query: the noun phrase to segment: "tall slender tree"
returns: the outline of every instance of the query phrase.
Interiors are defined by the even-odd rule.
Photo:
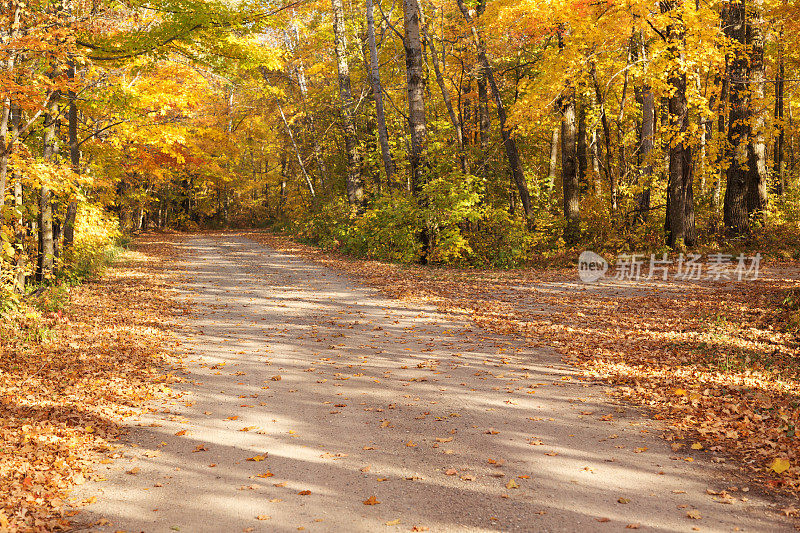
[[[457,0],[457,4],[464,18],[471,26],[471,30],[477,49],[479,61],[482,67],[483,74],[488,81],[491,88],[498,116],[501,133],[511,174],[518,191],[526,219],[530,221],[534,215],[528,187],[522,166],[516,142],[507,123],[507,115],[500,91],[486,53],[486,47],[463,0]]]
[[[403,0],[404,26],[404,34],[403,39],[405,52],[406,74],[408,101],[411,152],[410,156],[411,176],[411,189],[414,194],[419,194],[424,184],[424,168],[427,163],[426,159],[427,139],[427,125],[425,111],[423,64],[419,6],[417,0]]]
[[[346,179],[346,187],[348,200],[351,205],[363,206],[365,200],[361,170],[361,155],[352,113],[356,103],[353,100],[347,52],[346,31],[342,0],[332,0],[333,16],[333,26],[339,87],[340,111],[343,123],[345,144],[347,155],[348,165]]]
[[[665,222],[666,243],[672,248],[681,249],[685,246],[694,246],[695,240],[692,153],[691,145],[687,136],[688,124],[688,103],[686,93],[685,50],[685,29],[682,4],[676,0],[661,0],[661,11],[670,18],[666,30],[670,63],[668,77],[670,92],[668,99],[668,121],[669,129],[667,207]]]
[[[391,154],[383,100],[383,88],[381,83],[376,40],[375,29],[373,0],[366,0],[366,11],[368,46],[370,55],[369,74],[376,110],[376,122],[382,159],[388,186],[396,187],[394,176],[394,163]]]
[[[54,271],[55,253],[55,247],[53,229],[53,217],[52,194],[48,183],[41,183],[39,190],[39,213],[38,217],[39,235],[39,250],[36,277],[37,281],[42,282],[46,281]],[[52,94],[47,107],[47,112],[44,118],[43,157],[45,161],[54,163],[58,152],[58,134],[57,129],[60,112],[59,107],[60,93],[57,91]],[[56,77],[55,67],[53,77]]]

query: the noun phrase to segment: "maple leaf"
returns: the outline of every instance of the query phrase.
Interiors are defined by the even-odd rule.
[[[789,469],[791,465],[789,460],[784,458],[775,458],[770,465],[770,469],[779,475]]]
[[[370,496],[367,500],[363,501],[364,506],[365,505],[376,505],[382,503],[375,498],[374,494],[373,496]]]

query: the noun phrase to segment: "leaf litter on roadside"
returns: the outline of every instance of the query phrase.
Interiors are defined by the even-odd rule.
[[[279,234],[249,231],[246,237],[346,273],[392,297],[437,305],[441,311],[467,312],[476,324],[496,332],[526,337],[534,343],[554,346],[567,361],[582,368],[584,376],[614,385],[616,397],[649,407],[655,419],[665,421],[669,440],[694,442],[693,450],[713,456],[728,456],[760,478],[769,489],[800,493],[800,439],[794,435],[800,419],[800,345],[796,341],[796,332],[787,327],[781,304],[786,291],[796,287],[798,282],[784,274],[798,264],[768,265],[758,280],[741,283],[710,281],[674,286],[665,291],[645,285],[632,291],[594,290],[573,283],[578,276],[574,268],[534,268],[510,271],[447,268],[436,269],[359,259],[297,243]],[[539,291],[536,287],[544,283],[568,284],[571,289]],[[545,315],[529,311],[531,303],[549,308]],[[605,414],[603,419],[611,421],[614,414]]]
[[[184,310],[171,299],[171,286],[164,277],[164,260],[175,253],[168,235],[141,240],[137,253],[129,253],[118,266],[111,269],[101,278],[70,288],[70,302],[63,312],[45,315],[27,311],[18,316],[11,314],[0,320],[0,409],[2,449],[0,458],[0,530],[51,531],[69,529],[69,518],[77,512],[65,506],[69,489],[97,476],[91,469],[93,462],[110,463],[110,443],[118,437],[120,419],[139,413],[137,406],[150,399],[172,394],[168,384],[176,381],[169,366],[180,364],[168,354],[177,345],[168,328],[173,318]],[[27,335],[32,328],[49,331],[47,337],[35,342]],[[127,472],[133,476],[140,471],[136,466]],[[97,500],[93,496],[81,503],[88,504]]]

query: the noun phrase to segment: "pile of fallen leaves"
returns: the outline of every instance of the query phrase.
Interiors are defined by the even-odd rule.
[[[179,312],[170,298],[169,286],[162,275],[163,261],[172,251],[168,242],[152,240],[140,246],[140,253],[127,252],[121,264],[107,272],[101,279],[69,289],[69,303],[62,309],[50,311],[28,306],[0,320],[0,531],[52,531],[69,528],[69,517],[78,512],[67,504],[68,489],[89,479],[95,453],[107,450],[110,441],[118,435],[120,419],[134,413],[143,402],[166,391],[173,378],[166,372],[166,350],[172,342],[169,331],[171,316]]]
[[[785,325],[786,310],[782,304],[788,294],[799,286],[796,263],[772,264],[755,282],[708,282],[663,285],[644,282],[636,286],[600,289],[578,283],[576,269],[497,271],[414,267],[359,260],[299,244],[279,235],[247,231],[246,236],[270,246],[346,272],[392,296],[429,302],[447,311],[461,314],[494,331],[525,336],[532,345],[553,346],[592,377],[615,384],[620,397],[649,407],[655,419],[665,420],[677,459],[688,438],[718,461],[733,459],[772,489],[800,493],[800,368],[800,343],[795,329]]]

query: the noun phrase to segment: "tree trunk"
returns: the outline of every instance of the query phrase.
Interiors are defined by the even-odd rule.
[[[11,146],[7,145],[8,129],[11,113],[11,102],[8,98],[2,103],[3,107],[0,116],[0,144],[3,144],[0,147],[0,230],[2,229],[4,217],[2,217],[5,198],[5,193],[7,186],[7,182],[8,162],[11,150]]]
[[[340,108],[344,129],[345,148],[347,153],[348,165],[346,181],[347,198],[350,204],[356,206],[363,206],[364,200],[363,180],[361,173],[361,157],[354,123],[352,115],[354,106],[347,55],[345,23],[342,0],[332,0],[333,15],[334,21],[333,26],[339,85]]]
[[[645,81],[642,86],[636,88],[637,98],[642,110],[642,118],[639,133],[638,153],[639,171],[639,184],[642,188],[637,199],[637,219],[643,222],[647,220],[650,207],[651,186],[653,170],[651,159],[654,146],[655,120],[655,111],[654,96],[649,83]]]
[[[491,120],[489,112],[489,101],[486,76],[484,65],[480,65],[475,74],[478,96],[478,120],[481,151],[482,155],[481,168],[481,174],[485,176],[487,172],[488,160],[488,153],[491,134]],[[481,17],[485,11],[487,0],[478,0],[475,7],[477,17]],[[482,43],[476,39],[476,43],[480,49]]]
[[[81,174],[80,161],[81,155],[77,131],[78,116],[75,92],[70,90],[68,93],[69,104],[68,117],[68,139],[70,154],[71,167],[75,174]],[[63,229],[63,246],[65,251],[71,247],[74,241],[74,231],[77,212],[77,200],[71,196],[65,214]],[[74,62],[70,61],[68,74],[72,80],[75,76],[75,69]]]
[[[562,181],[563,189],[563,206],[566,223],[563,237],[566,244],[575,244],[580,238],[580,197],[577,164],[577,155],[576,134],[577,130],[574,88],[568,87],[562,96],[560,104],[562,117],[561,124]]]
[[[765,116],[764,89],[765,81],[763,17],[763,0],[754,0],[747,26],[749,49],[749,75],[751,94],[750,105],[753,116],[751,136],[748,143],[748,160],[749,172],[747,188],[747,210],[751,219],[757,218],[764,223],[764,211],[768,202],[767,189],[768,174],[767,165],[767,152],[765,138],[766,121]]]
[[[433,40],[426,30],[425,37],[431,52],[432,61],[437,82],[441,92],[452,125],[455,133],[461,167],[461,171],[466,174],[469,172],[466,156],[464,149],[464,143],[461,125],[453,107],[449,92],[446,87],[435,45]],[[444,50],[442,50],[442,57],[444,60]],[[370,2],[373,0],[366,0]]]
[[[426,165],[427,125],[425,114],[424,87],[422,60],[422,49],[420,35],[420,21],[419,6],[417,0],[403,0],[404,20],[404,43],[406,66],[406,73],[409,113],[409,125],[411,132],[411,152],[410,156],[411,176],[411,189],[414,195],[420,195],[423,184],[423,170]]]
[[[783,195],[785,188],[785,171],[784,156],[785,134],[784,116],[785,72],[784,47],[783,31],[781,28],[778,38],[778,62],[776,75],[775,92],[775,103],[774,116],[776,127],[778,132],[774,141],[774,155],[773,164],[774,186],[773,190],[778,195]]]
[[[641,119],[637,121],[638,141],[636,150],[638,171],[635,180],[641,191],[636,193],[636,213],[635,222],[641,223],[647,221],[649,215],[653,167],[651,159],[654,146],[655,124],[655,104],[651,86],[647,78],[643,77],[641,81],[634,81],[634,92],[635,98],[642,111]],[[649,60],[649,51],[642,32],[632,38],[631,45],[631,55],[633,60],[643,62],[646,70]]]
[[[600,156],[599,137],[597,128],[594,128],[591,133],[591,140],[589,144],[589,150],[591,155],[592,169],[592,188],[594,195],[598,197],[602,195],[602,189]]]
[[[546,186],[548,195],[552,194],[554,188],[556,175],[558,156],[558,148],[560,125],[553,128],[550,150],[549,169],[548,180]]]
[[[463,61],[461,64],[461,77],[459,105],[460,120],[462,131],[462,138],[467,145],[474,146],[474,133],[472,127],[472,118],[471,114],[472,106],[472,102],[469,95],[472,91],[471,84],[471,78],[466,75],[466,84],[464,84],[465,72]]]
[[[610,187],[611,195],[611,204],[612,210],[617,210],[617,185],[612,162],[613,160],[613,150],[611,146],[611,132],[607,114],[603,95],[596,74],[595,64],[592,64],[591,70],[591,74],[595,91],[595,96],[600,107],[600,119],[603,131],[603,138],[605,146],[605,153],[603,169]],[[598,155],[600,150],[598,146]]]
[[[367,0],[366,7],[368,40],[368,44],[370,55],[370,78],[376,110],[376,118],[380,148],[388,187],[393,188],[397,186],[394,179],[394,163],[392,159],[391,154],[388,137],[383,100],[383,91],[380,79],[380,74],[375,33],[375,29],[373,11],[373,0]]]
[[[312,200],[316,200],[316,193],[311,178],[307,172],[299,150],[299,148],[296,142],[291,128],[286,118],[280,103],[278,103],[278,109],[294,150],[301,170],[311,196]]]
[[[787,141],[788,153],[788,164],[787,173],[791,174],[795,170],[797,162],[797,156],[795,148],[794,119],[792,100],[788,99],[786,102],[788,119],[787,123],[789,135]]]
[[[730,60],[729,77],[729,105],[728,140],[731,151],[728,155],[730,159],[727,174],[727,184],[724,202],[724,224],[728,234],[741,235],[750,231],[747,203],[747,194],[752,162],[748,147],[751,134],[751,106],[749,89],[746,82],[748,78],[748,60],[746,51],[747,39],[747,18],[745,0],[733,0],[727,6],[728,20],[724,27],[726,36],[739,45]]]
[[[52,200],[52,194],[47,184],[43,183],[40,187],[39,196],[39,252],[36,276],[37,281],[42,282],[46,281],[52,274],[54,267],[55,250],[54,246]],[[59,93],[54,93],[48,102],[47,113],[44,118],[43,155],[45,161],[52,162],[58,150],[57,139],[57,126],[59,111]]]
[[[488,92],[482,66],[476,74],[476,80],[478,96],[478,118],[480,139],[480,143],[482,154],[481,172],[485,175],[488,162],[488,151],[491,131],[491,121],[489,113]]]
[[[12,151],[14,142],[8,143],[8,129],[12,119],[12,103],[9,96],[1,102],[2,108],[0,112],[0,230],[2,230],[4,218],[2,213],[5,201],[5,193],[7,186],[8,161]],[[16,38],[22,5],[17,2],[14,9],[14,14],[10,19],[11,24],[7,38],[10,42]],[[8,55],[4,66],[8,73],[13,71],[16,58],[16,54],[7,50]]]
[[[686,73],[682,70],[685,42],[685,32],[681,9],[677,9],[676,0],[661,2],[662,13],[670,13],[671,21],[667,28],[667,33],[669,42],[668,51],[672,63],[667,82],[671,87],[668,103],[669,123],[671,139],[668,150],[668,174],[667,211],[665,219],[666,241],[671,248],[678,249],[695,244],[695,236],[692,179],[692,153],[690,145],[684,139],[688,126],[688,104],[686,96]]]
[[[22,175],[15,172],[12,176],[14,183],[14,204],[18,214],[15,219],[15,241],[20,248],[16,253],[15,266],[15,271],[12,290],[16,294],[23,294],[25,289],[27,260],[28,255],[25,249],[25,244],[26,232],[24,224],[23,211],[23,190]],[[12,129],[12,137],[16,138],[18,134],[21,120],[21,110],[17,105],[12,105],[10,109],[10,118]]]
[[[14,174],[14,198],[15,206],[19,213],[16,223],[15,240],[23,249],[17,252],[15,264],[15,271],[13,292],[17,294],[23,294],[25,287],[25,273],[27,262],[27,255],[24,249],[25,238],[26,234],[22,215],[23,201],[23,188],[22,175]]]
[[[316,122],[313,114],[308,105],[308,87],[303,61],[299,59],[296,66],[296,75],[303,108],[311,139],[314,158],[316,163],[319,180],[320,185],[324,188],[328,174],[328,170],[323,157],[323,152],[320,145],[316,127]],[[294,22],[292,26],[295,42],[299,42],[300,38],[298,25]],[[290,41],[289,46],[294,50],[294,46]]]
[[[578,181],[581,193],[588,190],[587,174],[588,166],[588,157],[586,127],[586,107],[584,99],[581,98],[577,106],[577,165]]]
[[[465,19],[471,26],[471,31],[477,47],[479,60],[483,68],[484,75],[492,91],[496,108],[501,132],[511,173],[519,193],[526,219],[532,221],[533,213],[529,192],[523,171],[516,143],[507,124],[507,114],[490,64],[487,57],[484,43],[481,39],[463,0],[457,0],[458,5]]]

